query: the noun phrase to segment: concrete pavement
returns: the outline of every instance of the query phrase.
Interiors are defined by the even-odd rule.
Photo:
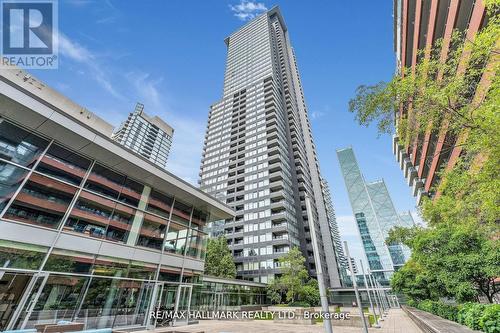
[[[239,321],[219,321],[213,320],[211,321],[202,321],[198,324],[173,328],[164,328],[155,330],[155,333],[160,333],[173,331],[180,332],[188,332],[192,333],[196,332],[215,333],[324,333],[325,331],[322,324],[310,325],[284,324],[279,324],[269,320]],[[423,333],[401,309],[391,309],[389,315],[382,324],[382,328],[370,328],[369,333]],[[340,327],[333,326],[333,333],[361,333],[363,328]]]

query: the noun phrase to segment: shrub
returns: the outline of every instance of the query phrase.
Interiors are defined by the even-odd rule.
[[[417,308],[424,311],[431,313],[446,319],[451,320],[475,330],[481,330],[487,333],[500,333],[500,304],[494,304],[466,303],[457,306],[446,304],[440,301],[425,300],[417,304]]]
[[[479,323],[479,319],[480,319],[483,313],[485,306],[484,304],[473,304],[468,311],[465,316],[465,325],[472,329],[476,330],[480,329]]]
[[[457,307],[452,305],[446,304],[440,301],[425,300],[419,303],[417,307],[422,310],[452,321],[457,321],[458,309]]]
[[[489,333],[500,333],[500,304],[492,304],[486,306],[480,319],[479,320],[479,325],[482,331]]]
[[[296,302],[292,302],[288,305],[291,307],[310,307],[312,306],[308,303],[303,301],[294,301]]]
[[[475,304],[473,303],[468,302],[460,305],[458,307],[457,321],[459,324],[466,325],[465,318],[466,320],[467,315],[473,306]]]

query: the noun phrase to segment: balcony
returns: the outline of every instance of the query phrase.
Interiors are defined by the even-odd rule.
[[[287,211],[283,210],[280,212],[276,213],[272,213],[271,216],[271,220],[273,223],[283,221],[287,220],[286,219],[286,212]]]
[[[415,178],[413,182],[412,189],[412,195],[416,197],[417,196],[420,189],[423,189],[424,185],[424,183],[421,179],[417,178]]]
[[[270,193],[270,197],[271,201],[276,200],[280,201],[285,198],[285,192],[282,190],[278,190]]]

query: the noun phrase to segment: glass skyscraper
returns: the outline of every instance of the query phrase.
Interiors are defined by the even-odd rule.
[[[336,150],[353,212],[361,238],[368,263],[370,269],[378,280],[386,284],[392,274],[408,260],[410,255],[409,249],[401,244],[392,244],[386,245],[385,241],[388,236],[389,230],[396,226],[409,227],[415,223],[409,213],[399,214],[396,211],[386,186],[383,180],[367,183],[362,175],[352,148]]]
[[[299,247],[306,258],[306,265],[311,275],[315,276],[316,270],[310,233],[310,224],[315,228],[319,244],[319,257],[329,286],[340,286],[339,269],[336,259],[335,246],[331,230],[336,224],[330,223],[321,184],[320,171],[298,69],[285,22],[278,8],[274,8],[254,19],[226,38],[227,58],[222,99],[211,106],[206,134],[200,174],[201,189],[212,194],[235,209],[236,217],[232,220],[223,221],[213,230],[226,236],[235,260],[239,278],[262,282],[267,282],[280,272],[279,259],[295,246]],[[311,198],[313,221],[308,221],[305,200],[306,194]]]

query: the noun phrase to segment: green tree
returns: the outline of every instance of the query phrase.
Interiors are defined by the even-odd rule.
[[[267,291],[267,295],[270,301],[274,304],[280,304],[283,302],[284,296],[286,293],[286,286],[282,284],[280,278],[276,277],[268,284]]]
[[[421,144],[427,135],[445,138],[441,154],[448,154],[455,148],[463,149],[457,162],[451,169],[443,168],[438,173],[441,180],[436,188],[430,190],[438,194],[434,199],[425,198],[421,208],[422,216],[428,223],[428,228],[396,229],[391,232],[387,242],[401,241],[412,249],[412,259],[399,271],[394,274],[392,284],[395,289],[404,293],[411,299],[420,300],[426,297],[433,299],[440,296],[451,296],[460,301],[475,300],[479,294],[485,296],[490,300],[498,292],[492,280],[500,275],[500,245],[500,144],[500,82],[498,74],[500,70],[500,0],[490,0],[485,3],[488,10],[488,23],[472,40],[466,39],[464,34],[454,33],[446,60],[441,61],[442,42],[438,41],[426,56],[412,69],[404,69],[390,81],[370,86],[360,86],[349,104],[349,111],[354,113],[357,121],[362,125],[376,123],[380,134],[396,131],[403,145],[412,147]],[[396,117],[397,129],[393,128]]]
[[[280,278],[281,283],[286,286],[287,290],[286,295],[286,302],[293,302],[297,300],[302,290],[304,284],[307,280],[309,276],[306,268],[304,264],[305,263],[305,259],[302,254],[298,247],[293,247],[287,254],[279,259],[282,269],[282,274]]]
[[[281,272],[281,276],[275,278],[268,285],[267,294],[269,298],[274,304],[283,303],[293,303],[298,301],[310,305],[318,305],[320,300],[318,284],[315,278],[310,278],[307,270],[304,264],[305,259],[301,252],[297,247],[293,247],[288,253],[279,259],[280,266],[282,267]]]
[[[311,278],[303,287],[301,291],[300,299],[312,306],[316,306],[320,305],[320,298],[318,282],[315,278]]]
[[[460,302],[477,300],[477,296],[484,295],[492,304],[494,296],[500,291],[493,281],[500,275],[500,249],[498,241],[490,238],[486,228],[479,228],[472,224],[442,222],[428,228],[415,228],[409,229],[399,228],[391,232],[387,241],[401,241],[412,249],[412,259],[403,266],[393,277],[391,283],[395,290],[403,293],[408,297],[416,301],[427,299],[436,299],[441,296],[453,296]]]
[[[236,268],[229,247],[228,248],[226,237],[221,236],[217,238],[209,238],[207,246],[207,252],[205,262],[205,273],[208,275],[225,278],[236,278]]]

